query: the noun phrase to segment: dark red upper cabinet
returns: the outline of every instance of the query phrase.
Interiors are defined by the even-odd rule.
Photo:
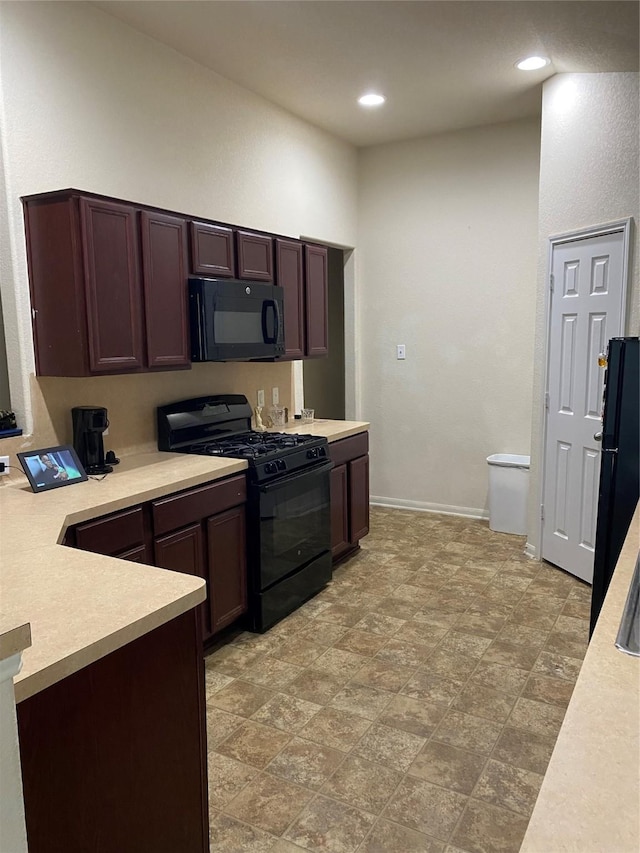
[[[237,262],[237,276],[241,279],[269,282],[273,281],[273,241],[271,237],[250,232],[238,230],[236,234]]]
[[[111,372],[141,369],[143,365],[141,294],[135,208],[101,200],[80,198],[80,219],[84,257],[85,287],[89,352],[90,372]]]
[[[285,355],[290,358],[299,359],[303,358],[305,354],[304,278],[303,267],[303,246],[300,242],[281,239],[275,239],[276,270],[276,283],[284,289],[284,296]]]
[[[145,316],[147,365],[151,368],[165,369],[190,366],[187,312],[188,303],[187,284],[187,232],[185,220],[164,214],[142,211],[140,216],[142,251],[142,270]]]
[[[233,230],[228,227],[193,221],[190,224],[191,250],[191,273],[213,278],[222,277],[235,277],[236,273],[234,250]]]
[[[304,249],[305,258],[306,326],[306,350],[307,356],[326,356],[328,352],[328,251],[327,247],[305,244]]]

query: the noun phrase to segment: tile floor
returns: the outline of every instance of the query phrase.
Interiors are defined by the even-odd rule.
[[[372,507],[371,532],[357,555],[337,569],[329,587],[265,635],[238,634],[206,658],[211,853],[299,853],[310,850],[338,853],[484,853],[518,851],[586,649],[591,588],[568,575],[522,556],[524,538],[490,532],[486,522]]]

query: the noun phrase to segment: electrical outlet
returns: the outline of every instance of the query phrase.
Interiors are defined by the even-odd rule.
[[[399,360],[403,360],[406,358],[405,345],[403,344],[398,344],[397,347],[397,359]]]
[[[265,406],[265,394],[264,389],[260,389],[262,390],[257,390],[257,405],[263,407]]]
[[[0,456],[0,468],[4,464],[4,469],[0,471],[0,475],[8,475],[9,471],[10,457],[8,456]]]
[[[279,388],[277,387],[273,387],[272,390],[272,404],[275,406],[279,405]]]

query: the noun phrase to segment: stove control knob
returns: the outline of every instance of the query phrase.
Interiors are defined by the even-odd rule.
[[[281,471],[286,470],[287,466],[285,460],[281,459],[280,459],[276,461],[277,469]]]
[[[274,473],[278,472],[277,471],[276,463],[272,462],[269,462],[265,464],[264,469],[265,473],[269,474]]]
[[[319,457],[318,456],[318,448],[312,448],[307,451],[307,458],[311,459]]]

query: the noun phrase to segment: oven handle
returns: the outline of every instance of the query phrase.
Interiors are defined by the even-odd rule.
[[[328,460],[317,466],[310,467],[298,472],[258,486],[260,493],[268,494],[276,489],[296,481],[306,476],[328,472],[334,467],[332,460]]]

